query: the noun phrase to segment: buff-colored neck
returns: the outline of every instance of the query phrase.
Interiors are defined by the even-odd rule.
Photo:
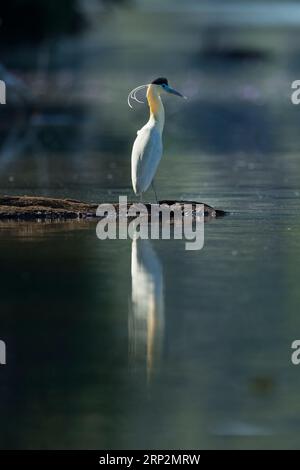
[[[149,85],[147,92],[147,98],[150,110],[150,120],[154,119],[158,126],[161,132],[163,131],[165,119],[164,107],[161,98],[159,94],[158,87],[155,85]]]

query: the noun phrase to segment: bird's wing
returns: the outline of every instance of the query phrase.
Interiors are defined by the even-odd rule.
[[[132,182],[135,193],[138,194],[147,190],[151,183],[155,174],[162,155],[162,141],[161,134],[155,126],[148,126],[146,125],[139,131],[133,146],[131,161],[132,165]]]

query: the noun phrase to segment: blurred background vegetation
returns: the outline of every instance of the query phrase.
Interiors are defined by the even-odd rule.
[[[2,46],[5,44],[18,43],[22,37],[22,43],[30,42],[33,43],[38,43],[50,37],[63,34],[73,34],[82,29],[83,23],[83,18],[78,9],[76,0],[65,0],[61,2],[57,0],[50,1],[30,0],[15,0],[11,2],[3,2],[1,8],[1,42]]]
[[[298,130],[295,126],[297,109],[290,106],[290,84],[300,69],[299,36],[300,5],[294,2],[266,1],[222,1],[168,0],[163,2],[142,0],[67,0],[63,1],[11,0],[0,5],[0,78],[6,81],[8,89],[7,107],[0,108],[0,182],[3,192],[17,192],[21,189],[41,190],[45,193],[59,192],[84,197],[95,198],[100,187],[117,192],[121,188],[130,192],[130,147],[136,131],[147,115],[146,108],[140,105],[134,113],[127,108],[126,99],[129,90],[158,76],[165,75],[191,98],[183,109],[179,102],[167,100],[169,116],[176,115],[176,119],[170,119],[165,134],[166,146],[174,156],[184,150],[187,155],[198,149],[206,153],[226,153],[234,166],[242,153],[258,156],[282,148],[299,148]],[[187,180],[191,181],[194,173],[187,166]],[[181,129],[183,138],[171,138]],[[284,120],[280,119],[283,107],[286,111]],[[161,176],[167,170],[162,163]],[[177,170],[173,167],[175,181]]]

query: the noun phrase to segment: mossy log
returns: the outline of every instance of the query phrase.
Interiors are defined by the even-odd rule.
[[[77,219],[81,220],[86,219],[96,218],[96,213],[99,204],[91,203],[87,203],[71,199],[62,199],[43,197],[19,196],[0,196],[0,220],[60,220]],[[214,218],[225,216],[225,211],[215,209],[208,205],[204,204],[204,215],[206,220]],[[192,201],[180,201],[167,200],[158,202],[161,204],[171,205],[176,204],[192,204],[194,209],[196,205],[203,203]],[[151,212],[151,203],[144,204],[147,208],[149,216]],[[117,213],[119,210],[119,203],[112,203]],[[132,205],[137,203],[129,203],[128,208]]]

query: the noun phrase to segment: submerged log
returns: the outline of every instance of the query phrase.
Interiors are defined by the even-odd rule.
[[[19,196],[0,196],[0,220],[58,220],[77,219],[81,220],[86,219],[96,218],[96,212],[99,204],[91,203],[87,203],[71,199],[62,199],[43,197]],[[206,220],[223,216],[226,214],[224,211],[215,209],[204,203],[204,215]],[[196,204],[201,204],[203,203],[192,201],[181,201],[165,200],[158,203],[170,206],[177,203],[183,206],[185,204],[192,204],[195,211]],[[144,203],[150,217],[151,211],[151,204]],[[119,203],[112,203],[117,213],[119,212]],[[128,208],[133,205],[138,203],[129,203]]]

